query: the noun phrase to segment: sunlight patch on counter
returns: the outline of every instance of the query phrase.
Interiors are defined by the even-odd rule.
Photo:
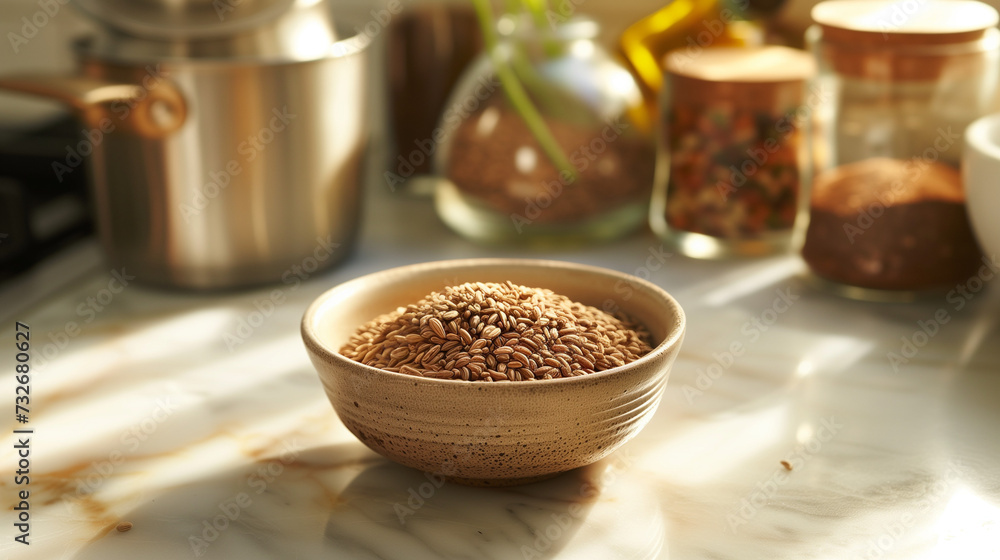
[[[729,416],[707,423],[687,426],[674,437],[644,454],[642,461],[647,468],[664,473],[678,483],[694,486],[715,483],[726,478],[729,473],[745,468],[745,463],[765,450],[773,449],[784,436],[789,419],[787,403],[758,410]]]
[[[971,560],[994,560],[1000,557],[1000,507],[987,501],[963,485],[952,496],[937,523],[938,543],[934,551],[934,558]]]
[[[875,343],[856,338],[843,336],[825,336],[816,344],[807,350],[796,367],[796,377],[803,378],[821,372],[838,372],[850,367],[872,351]]]

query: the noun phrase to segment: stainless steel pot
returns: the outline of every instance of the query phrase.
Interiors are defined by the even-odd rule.
[[[239,50],[244,43],[234,41],[227,54],[216,43],[168,42],[134,39],[109,34],[76,43],[79,71],[77,76],[11,76],[0,79],[0,88],[57,98],[77,109],[85,128],[80,143],[67,147],[66,160],[52,163],[54,174],[79,173],[81,159],[89,156],[99,234],[110,263],[148,283],[196,289],[224,288],[290,280],[297,267],[308,272],[333,265],[348,254],[358,227],[362,167],[370,133],[367,120],[369,39],[363,34],[319,46],[323,55],[314,58]]]

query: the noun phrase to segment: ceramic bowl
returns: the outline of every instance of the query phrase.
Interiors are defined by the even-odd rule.
[[[970,219],[979,244],[988,257],[1000,257],[1000,121],[1000,113],[978,119],[966,129],[962,168],[962,176],[967,199],[967,205]]]
[[[636,435],[654,414],[683,339],[686,318],[679,304],[663,289],[633,276],[595,267],[552,261],[486,259],[436,262],[386,270],[344,283],[322,294],[306,311],[301,327],[305,345],[334,409],[347,428],[370,448],[393,461],[464,484],[498,486],[531,482],[598,461]],[[337,351],[360,325],[444,287],[473,281],[499,282],[508,281],[532,287],[546,288],[580,302],[607,310],[619,309],[649,328],[654,349],[640,360],[610,370],[577,377],[535,381],[492,383],[432,379],[383,371],[345,358]]]

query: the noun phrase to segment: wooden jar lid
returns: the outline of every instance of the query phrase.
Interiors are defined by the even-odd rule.
[[[995,8],[975,0],[834,0],[821,2],[812,9],[812,17],[822,31],[820,46],[821,54],[840,74],[871,79],[923,81],[938,79],[949,62],[968,61],[1000,46],[1000,38],[995,28],[1000,18]]]
[[[668,53],[665,59],[665,69],[671,84],[671,94],[675,102],[702,104],[721,99],[725,99],[743,105],[767,107],[776,104],[798,103],[801,99],[804,83],[815,75],[815,63],[812,56],[805,51],[779,46],[766,46],[749,48],[727,47],[709,48],[693,53],[686,49],[679,49]]]

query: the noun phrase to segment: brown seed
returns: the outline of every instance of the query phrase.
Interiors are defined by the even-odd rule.
[[[783,460],[779,463],[788,471],[792,471],[793,469],[792,465],[787,461]]]
[[[489,341],[484,339],[478,339],[471,345],[471,350],[479,350],[485,348],[489,343]]]
[[[462,328],[458,331],[463,344],[467,345],[471,344],[473,340],[472,337],[466,329]]]
[[[382,348],[375,346],[370,349],[359,362],[364,363],[368,363],[374,359],[376,355],[377,355],[381,352]]]
[[[436,346],[432,348],[432,351],[428,351],[426,355],[425,354],[421,362],[421,363],[426,364],[430,364],[436,361],[440,356],[440,346]]]
[[[536,376],[542,376],[554,373],[557,369],[550,366],[542,366],[538,368],[534,372]]]
[[[117,532],[125,532],[130,531],[133,527],[133,523],[125,521],[119,523],[116,527]]]
[[[429,324],[432,329],[436,335],[440,338],[444,339],[446,336],[446,332],[442,323],[441,320],[435,317],[431,317],[429,320]]]
[[[497,327],[492,325],[488,325],[483,331],[483,336],[488,339],[491,340],[495,338],[500,335],[502,331]]]

